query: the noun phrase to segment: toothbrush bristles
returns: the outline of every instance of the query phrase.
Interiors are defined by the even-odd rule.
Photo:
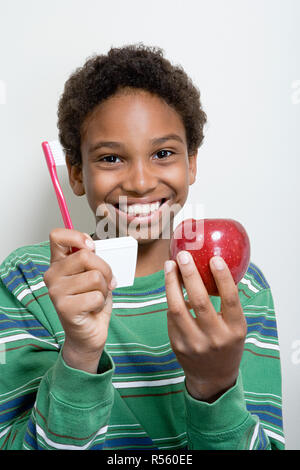
[[[47,143],[49,144],[55,163],[56,166],[61,166],[66,164],[65,159],[65,155],[62,147],[58,140],[54,140],[56,141],[51,141]]]

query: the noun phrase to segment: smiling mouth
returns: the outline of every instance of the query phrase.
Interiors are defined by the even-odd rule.
[[[152,203],[144,204],[137,203],[128,205],[123,203],[117,203],[113,206],[120,212],[125,214],[128,218],[132,218],[139,217],[139,218],[148,217],[152,216],[155,212],[159,211],[160,207],[167,201],[166,197]]]

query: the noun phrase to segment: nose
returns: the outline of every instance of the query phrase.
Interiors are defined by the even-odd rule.
[[[136,162],[131,164],[125,177],[122,185],[123,191],[129,193],[144,194],[149,193],[155,189],[157,185],[158,176],[157,175],[153,168],[149,167],[148,163],[139,158]]]

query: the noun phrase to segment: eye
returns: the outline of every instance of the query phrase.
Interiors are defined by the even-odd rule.
[[[115,155],[109,155],[104,157],[103,157],[98,160],[98,161],[106,163],[114,163],[116,162],[111,160],[118,158],[120,158]],[[106,160],[107,159],[109,160]]]
[[[159,151],[154,155],[158,155],[159,157],[159,155],[163,158],[159,158],[159,160],[168,158],[170,155],[167,154],[173,154],[173,152],[166,150],[165,151],[164,149]]]

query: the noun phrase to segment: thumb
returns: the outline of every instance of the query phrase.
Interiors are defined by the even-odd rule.
[[[108,293],[105,302],[104,306],[101,312],[101,315],[107,327],[108,328],[111,316],[113,305],[112,291],[109,288]]]

